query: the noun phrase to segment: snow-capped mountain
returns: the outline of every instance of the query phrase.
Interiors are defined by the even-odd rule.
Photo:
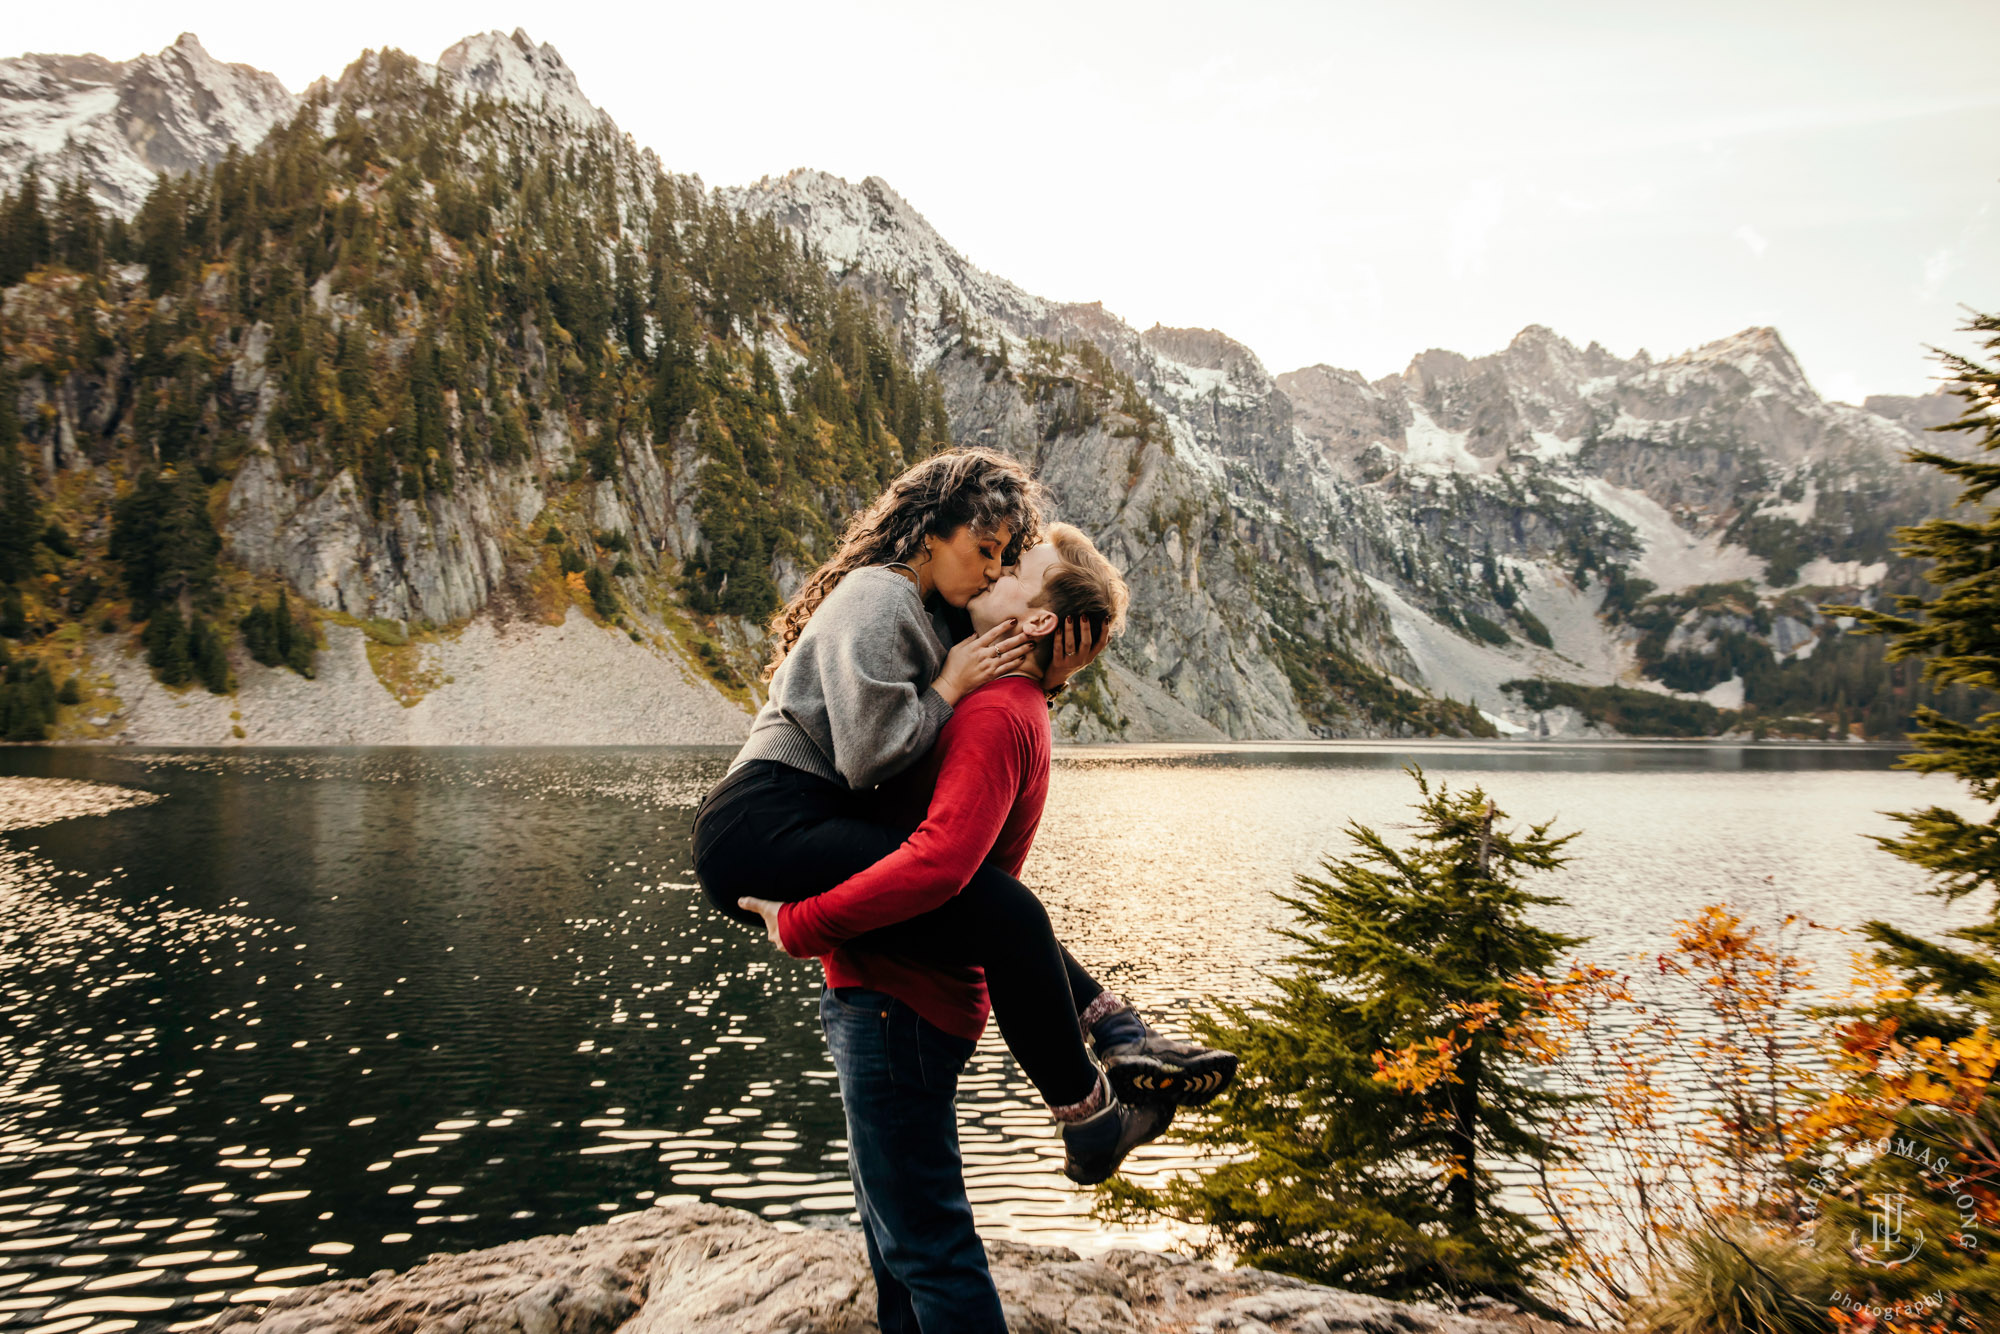
[[[1350,557],[1419,602],[1445,602],[1484,561],[1521,576],[1521,603],[1546,625],[1560,654],[1601,671],[1552,670],[1567,679],[1649,685],[1644,637],[1600,617],[1604,570],[1643,580],[1661,597],[1721,584],[1747,583],[1762,605],[1813,603],[1803,589],[1872,589],[1889,569],[1890,529],[1933,512],[1945,501],[1934,480],[1902,457],[1953,400],[1936,395],[1866,409],[1820,400],[1774,329],[1751,329],[1657,363],[1643,352],[1623,362],[1594,344],[1581,350],[1543,327],[1529,327],[1504,351],[1474,360],[1435,350],[1421,355],[1401,374],[1369,384],[1356,374],[1321,366],[1281,375],[1277,382],[1298,406],[1300,457],[1338,481],[1372,519],[1368,541],[1348,541]],[[1433,671],[1432,683],[1485,698],[1515,667],[1513,650],[1481,644],[1455,679]],[[1384,532],[1393,552],[1422,554],[1404,577],[1379,557]],[[1741,704],[1739,689],[1713,692],[1715,703]]]
[[[182,34],[172,45],[157,53],[117,63],[100,57],[32,54],[0,61],[0,189],[13,189],[30,163],[37,163],[45,177],[81,175],[100,204],[125,217],[135,213],[160,172],[181,173],[221,161],[230,146],[254,147],[273,126],[295,115],[300,102],[273,76],[245,65],[216,62],[193,34]]]
[[[1102,688],[1063,712],[1073,736],[1289,736],[1494,725],[1504,731],[1581,724],[1584,715],[1536,706],[1508,683],[1524,678],[1631,687],[1741,705],[1752,666],[1804,663],[1833,627],[1813,609],[1822,596],[1866,597],[1888,577],[1892,527],[1938,509],[1936,486],[1901,460],[1921,429],[1954,416],[1939,396],[1833,405],[1817,396],[1775,330],[1752,329],[1667,359],[1621,358],[1532,325],[1499,352],[1475,358],[1433,348],[1381,381],[1323,365],[1272,375],[1251,349],[1213,329],[1132,328],[1100,305],[1047,300],[969,262],[886,182],[801,170],[721,192],[729,206],[794,231],[835,278],[863,292],[893,321],[912,369],[936,375],[957,441],[991,444],[1033,461],[1064,517],[1083,524],[1127,572],[1135,594],[1131,632],[1114,648]],[[81,171],[102,201],[129,217],[159,170],[186,171],[256,142],[301,105],[266,74],[213,62],[190,35],[159,55],[117,64],[94,57],[28,56],[0,63],[0,189],[36,160],[50,177]],[[550,135],[612,139],[634,183],[656,178],[658,166],[589,101],[562,56],[519,31],[468,36],[430,64],[393,56],[403,74],[531,112]],[[337,82],[316,84],[305,96],[351,111],[391,54],[372,52]],[[743,329],[789,381],[798,360],[781,329]],[[253,531],[255,500],[242,484],[231,508]],[[779,560],[771,574],[787,590],[801,571]],[[623,204],[630,227],[648,206],[637,194]],[[697,545],[685,491],[678,523]],[[494,537],[469,518],[468,541]]]
[[[799,169],[777,178],[766,177],[751,185],[724,189],[724,195],[735,207],[756,215],[765,215],[811,239],[829,268],[838,273],[886,278],[908,303],[908,314],[918,321],[935,322],[946,308],[975,312],[1011,330],[1038,327],[1048,321],[1052,304],[1025,292],[1014,283],[975,267],[944,240],[924,217],[879,177],[868,177],[857,185],[815,169]]]
[[[79,56],[31,54],[0,61],[0,190],[13,189],[31,162],[50,180],[81,174],[99,204],[126,218],[135,214],[160,172],[179,174],[219,163],[230,147],[253,148],[273,127],[295,116],[303,100],[286,90],[276,77],[246,65],[217,62],[190,32],[159,53],[119,62],[88,54]],[[427,79],[445,79],[462,98],[512,102],[582,130],[614,130],[609,117],[583,94],[573,73],[553,46],[535,43],[519,28],[510,34],[492,31],[463,38],[422,69]]]
[[[456,86],[460,96],[468,100],[482,97],[526,107],[580,129],[613,129],[611,119],[585,97],[571,69],[552,45],[534,43],[524,29],[516,28],[510,35],[492,31],[465,38],[446,50],[438,60],[436,69]]]
[[[1022,360],[1033,344],[1092,345],[1145,392],[1174,444],[1102,522],[1126,530],[1140,565],[1157,557],[1145,543],[1223,526],[1270,544],[1259,551],[1315,616],[1340,623],[1345,649],[1399,678],[1480,706],[1503,728],[1535,721],[1507,681],[1536,676],[1664,690],[1648,673],[1658,645],[1603,610],[1609,580],[1659,596],[1746,582],[1757,600],[1789,606],[1786,657],[1831,629],[1793,589],[1866,591],[1888,570],[1888,530],[1937,506],[1934,483],[1902,461],[1917,428],[1940,420],[1939,396],[1859,408],[1820,400],[1774,329],[1752,329],[1658,362],[1643,352],[1628,360],[1530,325],[1502,352],[1478,358],[1432,349],[1381,382],[1325,365],[1271,376],[1251,350],[1215,330],[1132,329],[1101,308],[1044,301],[970,265],[885,184],[801,171],[733,193],[735,203],[799,230],[838,272],[864,273],[907,300],[906,332],[947,373],[960,332],[935,314],[954,304]],[[1156,634],[1136,646],[1150,675],[1213,718],[1213,701],[1192,688],[1220,655],[1198,640],[1179,656],[1159,650]],[[1289,636],[1267,613],[1279,597],[1223,586],[1208,601],[1263,612],[1255,644],[1232,644],[1231,662],[1275,661]],[[977,438],[1006,438],[1005,422],[985,423],[994,395],[983,369],[952,404]],[[1198,555],[1181,553],[1179,591],[1161,584],[1149,591],[1170,624],[1189,623]],[[1119,494],[1123,481],[1099,472],[1063,496]],[[1742,703],[1742,682],[1734,678],[1696,693],[1723,705]],[[1182,517],[1173,534],[1154,533],[1161,511]],[[1214,699],[1238,687],[1212,680]]]

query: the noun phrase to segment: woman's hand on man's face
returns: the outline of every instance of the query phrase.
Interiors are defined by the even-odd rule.
[[[781,905],[778,901],[749,897],[740,897],[737,901],[738,906],[747,910],[756,912],[763,918],[768,939],[780,948],[784,948],[779,926],[779,912]]]
[[[1084,617],[1069,617],[1064,620],[1054,635],[1050,665],[1043,679],[1044,690],[1053,690],[1068,681],[1074,674],[1090,664],[1102,650],[1107,636],[1093,635],[1091,625]]]

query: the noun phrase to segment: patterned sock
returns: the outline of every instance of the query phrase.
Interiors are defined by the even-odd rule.
[[[1099,993],[1079,1015],[1079,1026],[1086,1040],[1090,1038],[1092,1029],[1098,1021],[1110,1014],[1127,1007],[1124,1001],[1118,994],[1107,991]]]
[[[1100,1072],[1089,1095],[1082,1101],[1062,1106],[1048,1105],[1051,1115],[1058,1123],[1069,1124],[1085,1120],[1103,1109],[1109,1094],[1108,1083]]]

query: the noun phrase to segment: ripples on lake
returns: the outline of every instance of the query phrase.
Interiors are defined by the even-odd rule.
[[[16,749],[0,752],[0,773],[118,786],[44,785],[0,818],[53,820],[0,837],[0,1328],[90,1332],[196,1324],[227,1302],[594,1221],[679,1193],[753,1210],[784,1226],[841,1221],[851,1212],[838,1094],[816,1021],[817,966],[787,959],[707,909],[686,866],[691,811],[730,753],[709,749],[128,752]],[[1920,897],[1921,879],[1859,836],[1892,828],[1877,812],[1954,797],[1944,782],[1891,771],[1879,751],[1511,746],[1082,750],[1059,754],[1040,845],[1026,869],[1079,958],[1170,1025],[1204,995],[1253,995],[1283,950],[1276,890],[1342,846],[1342,824],[1403,824],[1413,788],[1396,767],[1413,757],[1449,781],[1483,782],[1511,815],[1585,830],[1549,923],[1596,938],[1587,952],[1605,961],[1661,946],[1673,921],[1726,896],[1756,915],[1794,909],[1839,926],[1882,915],[1932,931],[1978,914]],[[1165,1235],[1109,1231],[1087,1220],[1089,1198],[1059,1176],[1060,1148],[1033,1092],[990,1032],[964,1077],[961,1115],[968,1184],[984,1232],[1087,1247]],[[1187,1161],[1171,1141],[1141,1149],[1133,1173],[1152,1176]],[[1837,964],[1848,942],[1826,934],[1808,944]]]

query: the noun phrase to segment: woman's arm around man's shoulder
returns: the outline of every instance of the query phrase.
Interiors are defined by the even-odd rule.
[[[1033,733],[1010,708],[990,707],[975,695],[955,714],[938,739],[938,777],[925,820],[894,852],[823,894],[785,905],[779,912],[780,942],[796,957],[816,957],[863,933],[903,921],[939,906],[961,890],[993,850],[1036,766],[1046,766],[1046,748],[1037,749]]]

